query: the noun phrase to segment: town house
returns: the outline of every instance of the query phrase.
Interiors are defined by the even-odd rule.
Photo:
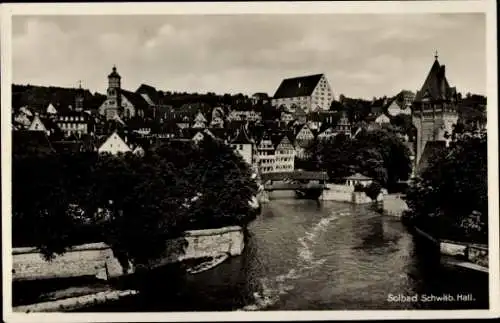
[[[280,134],[276,136],[275,161],[274,172],[290,172],[294,170],[295,153],[295,149],[293,144],[287,134]]]
[[[271,137],[268,132],[264,132],[264,133],[258,142],[256,146],[256,151],[255,155],[254,162],[257,166],[259,171],[261,174],[275,172],[275,147],[272,142]]]

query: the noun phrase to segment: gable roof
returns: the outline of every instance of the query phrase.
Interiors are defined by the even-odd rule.
[[[139,109],[146,110],[149,108],[149,104],[147,102],[139,93],[127,91],[128,90],[121,89],[121,93],[126,97],[126,99],[130,101],[136,110]]]
[[[118,131],[115,131],[109,135],[104,137],[102,142],[98,147],[98,151],[102,150],[104,145],[109,141],[114,138],[115,138],[119,141],[118,142],[122,144],[128,148],[128,150],[131,150],[129,145],[127,144],[126,140],[122,137]]]
[[[421,101],[425,95],[429,95],[431,99],[435,100],[450,99],[452,95],[456,92],[455,88],[451,88],[446,78],[445,73],[445,66],[440,64],[436,58],[426,78],[420,91],[418,91],[415,97],[415,101]]]
[[[107,96],[105,95],[96,93],[94,96],[87,98],[89,99],[84,99],[83,104],[84,111],[85,110],[96,110],[107,100]]]
[[[359,173],[356,173],[352,175],[345,178],[347,180],[372,180],[372,178],[371,178]]]
[[[135,92],[139,94],[145,94],[152,100],[154,104],[158,104],[160,100],[160,96],[157,90],[153,87],[149,85],[145,84],[141,84],[137,90]]]
[[[233,144],[252,144],[252,142],[247,133],[246,129],[244,125],[242,125],[238,131],[236,136],[235,137],[231,142]]]
[[[313,92],[320,80],[324,74],[315,74],[313,75],[303,76],[285,79],[281,83],[273,97],[274,99],[281,98],[285,98],[305,96],[310,96]]]

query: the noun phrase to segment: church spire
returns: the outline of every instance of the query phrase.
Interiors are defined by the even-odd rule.
[[[436,61],[438,60],[438,52],[436,49],[434,56]]]
[[[75,111],[83,111],[83,107],[84,95],[82,87],[82,82],[80,79],[78,82],[79,86],[77,90],[76,89],[75,102]]]

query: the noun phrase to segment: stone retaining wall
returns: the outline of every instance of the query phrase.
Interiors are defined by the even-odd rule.
[[[330,201],[347,202],[355,204],[368,204],[373,202],[373,200],[367,196],[365,192],[355,192],[354,187],[345,185],[331,184],[326,184],[321,196],[320,199],[326,201]],[[379,194],[376,201],[382,201],[384,194]]]
[[[17,280],[57,278],[85,276],[95,276],[101,279],[106,279],[124,274],[122,268],[109,246],[103,243],[94,243],[76,246],[61,256],[57,256],[51,261],[45,261],[36,248],[13,248],[13,279]],[[185,260],[227,254],[234,256],[240,255],[244,248],[244,236],[243,229],[238,226],[233,226],[215,229],[187,231],[184,238],[187,244],[182,253],[170,253],[168,247],[158,263],[163,264]],[[183,242],[180,238],[167,241],[168,246],[175,246]],[[132,273],[134,269],[131,265],[128,273]]]
[[[489,263],[488,258],[488,247],[485,245],[473,244],[451,241],[445,240],[440,242],[440,248],[441,254],[445,255],[450,256],[460,257],[480,266],[487,267]]]
[[[354,191],[354,187],[344,185],[330,184],[326,184],[320,199],[327,201],[351,202],[352,202],[352,194]]]
[[[433,237],[421,230],[415,227],[416,232],[421,235],[425,237],[434,243],[439,246],[439,250],[441,255],[454,259],[458,259],[463,262],[467,262],[470,264],[478,265],[475,267],[482,267],[483,271],[487,271],[489,264],[489,249],[487,245],[478,244],[461,242],[446,240],[439,240]]]
[[[355,204],[368,204],[373,202],[373,200],[369,197],[367,196],[365,192],[353,192],[352,195],[352,203]]]
[[[410,210],[406,202],[401,198],[401,194],[389,194],[384,196],[382,202],[382,206],[384,214],[390,215],[392,216],[401,217],[404,211]]]

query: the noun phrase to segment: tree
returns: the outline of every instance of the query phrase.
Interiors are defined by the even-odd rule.
[[[373,182],[365,188],[365,192],[368,197],[375,201],[379,195],[381,191],[382,187],[378,182],[375,181]]]
[[[63,253],[73,245],[89,242],[74,237],[88,238],[79,233],[83,227],[91,227],[95,239],[108,243],[124,265],[130,261],[136,265],[147,265],[165,253],[165,243],[169,238],[181,237],[184,230],[220,227],[228,225],[245,225],[256,217],[248,203],[257,190],[255,182],[250,179],[250,170],[241,157],[235,154],[231,148],[216,140],[206,139],[198,146],[188,142],[172,142],[160,144],[145,152],[143,158],[130,153],[122,155],[73,154],[59,155],[55,154],[19,156],[14,156],[13,181],[13,224],[14,246],[23,243],[37,246],[48,257]],[[175,252],[183,252],[180,244]]]
[[[71,199],[66,187],[67,183],[60,169],[61,164],[57,155],[53,154],[35,155],[13,156],[12,185],[12,223],[13,245],[27,246],[35,242],[42,254],[48,259],[57,254],[62,254],[71,243],[71,232],[75,224],[67,212]]]
[[[399,128],[403,134],[409,134],[413,126],[412,121],[411,115],[399,114],[391,118],[391,124]]]
[[[352,139],[345,136],[338,136],[325,140],[316,140],[308,149],[311,162],[318,169],[327,171],[331,180],[336,181],[340,181],[344,178],[357,172],[362,173],[373,178],[381,184],[387,187],[392,187],[400,180],[407,180],[411,171],[411,166],[410,153],[408,149],[397,135],[389,131],[383,130],[360,132],[357,137]]]
[[[437,158],[431,162],[424,172],[413,182],[408,191],[406,198],[411,211],[414,223],[435,233],[436,235],[451,239],[465,240],[477,242],[487,242],[488,213],[487,156],[487,147],[486,132],[476,135],[467,133],[462,136],[457,137],[450,143],[450,147]]]

